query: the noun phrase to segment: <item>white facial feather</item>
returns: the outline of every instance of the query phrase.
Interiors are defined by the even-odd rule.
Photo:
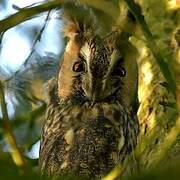
[[[66,46],[65,52],[71,52],[72,42],[73,41],[69,41]]]
[[[113,70],[115,66],[117,61],[118,61],[121,56],[121,55],[118,50],[114,50],[112,54],[111,55],[110,64],[110,68],[108,70],[107,76],[112,73]]]
[[[90,63],[91,49],[91,47],[87,44],[89,43],[85,43],[82,47],[80,53],[81,51],[81,53],[85,59],[87,63],[88,71],[89,72]]]

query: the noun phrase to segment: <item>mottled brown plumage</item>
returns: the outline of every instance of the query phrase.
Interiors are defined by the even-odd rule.
[[[136,114],[137,108],[137,78],[136,51],[128,41],[127,37],[117,31],[109,34],[103,37],[99,35],[93,27],[76,21],[70,21],[65,29],[65,34],[69,39],[62,59],[58,77],[51,80],[48,86],[48,106],[42,134],[40,154],[40,168],[42,172],[50,175],[66,173],[73,173],[78,175],[99,176],[108,172],[119,162],[122,162],[127,155],[132,152],[136,144],[138,132],[138,122]]]

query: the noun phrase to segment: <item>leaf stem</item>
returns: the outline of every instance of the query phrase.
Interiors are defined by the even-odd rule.
[[[25,166],[25,161],[18,146],[15,138],[13,134],[9,119],[7,108],[6,102],[5,101],[4,88],[2,83],[0,80],[0,103],[2,114],[3,120],[4,136],[5,140],[10,146],[11,150],[11,154],[12,158],[17,166],[21,167]]]

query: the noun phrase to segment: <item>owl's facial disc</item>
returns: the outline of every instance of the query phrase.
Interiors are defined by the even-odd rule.
[[[131,106],[132,103],[137,94],[137,65],[135,60],[136,56],[136,52],[132,45],[126,41],[115,42],[115,43],[104,40],[98,39],[89,40],[89,38],[86,38],[80,42],[75,40],[74,37],[69,40],[64,53],[63,58],[61,61],[61,67],[59,72],[58,83],[58,94],[61,100],[71,100],[75,99],[74,103],[81,102],[79,103],[90,102],[95,103],[102,102],[111,102],[115,100],[121,102],[127,106]]]
[[[84,73],[82,77],[82,89],[85,95],[89,101],[96,102],[108,101],[115,97],[120,88],[122,84],[120,79],[126,76],[126,71],[124,67],[122,67],[122,64],[123,60],[120,54],[117,50],[113,50],[113,51],[109,49],[103,44],[94,45],[90,45],[86,42],[82,47],[80,51],[80,56],[83,60],[81,61],[85,62],[85,64]]]

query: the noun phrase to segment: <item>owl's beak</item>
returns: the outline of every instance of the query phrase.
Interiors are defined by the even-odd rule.
[[[94,79],[94,81],[91,81],[84,89],[84,93],[85,91],[86,96],[89,100],[90,102],[91,100],[92,104],[94,104],[101,101],[103,98],[104,100],[104,94],[102,88],[102,79]]]
[[[99,95],[100,94],[96,92],[98,91],[94,91],[92,94],[91,98],[92,102],[92,104],[94,104],[99,101],[100,101]]]

